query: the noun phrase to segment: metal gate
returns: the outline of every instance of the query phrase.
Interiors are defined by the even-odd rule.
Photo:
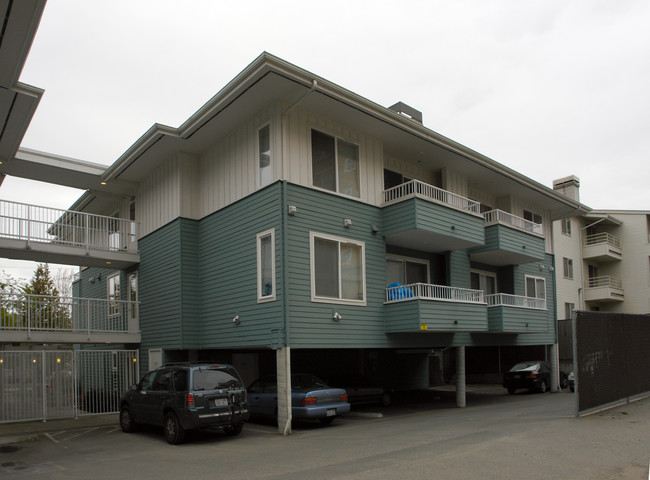
[[[81,350],[67,351],[63,350],[45,351],[32,351],[0,351],[0,423],[34,420],[45,420],[103,413],[116,413],[119,408],[119,396],[138,380],[138,350]]]

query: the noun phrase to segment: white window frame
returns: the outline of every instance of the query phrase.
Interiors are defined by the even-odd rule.
[[[426,284],[430,284],[430,263],[428,260],[420,258],[404,256],[400,255],[392,254],[386,254],[386,260],[401,261],[403,262],[406,261],[413,263],[423,264],[426,266],[427,278]]]
[[[262,188],[272,183],[273,181],[273,154],[272,156],[273,149],[272,134],[271,123],[267,122],[259,127],[256,132],[255,146],[256,158],[256,184],[258,188]],[[260,131],[268,126],[269,132],[269,167],[271,176],[269,182],[263,184],[261,179],[260,158],[261,154],[262,154],[260,146]]]
[[[565,302],[565,319],[572,319],[572,313],[574,309],[575,311],[575,304],[570,302]]]
[[[495,294],[499,292],[497,276],[497,273],[494,272],[477,269],[470,269],[470,276],[472,274],[471,273],[475,273],[479,275],[479,276],[492,277],[494,280]],[[479,287],[480,285],[480,278],[479,280]]]
[[[561,233],[567,236],[571,237],[572,234],[571,229],[571,220],[570,218],[566,218],[561,220]]]
[[[563,257],[563,275],[565,279],[572,279],[574,278],[573,273],[573,260],[567,257]]]
[[[525,279],[524,283],[525,293],[526,297],[533,298],[537,298],[546,300],[547,299],[546,292],[546,280],[544,277],[532,275],[525,275]],[[530,295],[530,292],[528,292],[528,278],[532,278],[536,280],[542,280],[544,283],[544,297],[538,297],[535,295]],[[534,284],[537,285],[537,282]],[[536,285],[536,290],[537,290],[537,286]]]
[[[139,315],[138,292],[138,272],[133,272],[127,275],[127,292],[128,300],[136,303],[129,303],[129,319],[138,319]],[[133,290],[133,286],[135,286],[135,290]]]
[[[339,195],[352,199],[359,200],[363,197],[362,164],[361,160],[362,156],[362,147],[360,143],[344,137],[321,127],[310,125],[308,129],[309,173],[311,187],[322,191]],[[312,132],[313,130],[332,137],[335,139],[335,160],[334,164],[335,168],[335,190],[331,190],[314,185],[313,170],[313,160],[312,155],[313,151],[312,142]],[[338,141],[341,140],[357,146],[358,150],[358,156],[359,196],[350,195],[343,192],[339,191],[339,179],[338,156]]]
[[[121,289],[121,278],[119,273],[116,273],[107,277],[107,298],[109,301],[108,306],[109,312],[109,316],[112,317],[119,316],[121,312],[120,311]],[[116,278],[117,280],[116,287],[116,295],[114,296],[111,295],[111,282],[112,284]]]
[[[348,238],[310,231],[310,270],[311,292],[311,302],[342,304],[364,306],[367,304],[366,280],[366,269],[365,246],[365,242],[360,241]],[[315,291],[316,287],[315,276],[315,239],[317,238],[337,242],[339,243],[339,252],[340,250],[340,243],[347,243],[357,245],[361,247],[361,265],[362,287],[363,300],[354,300],[341,298],[341,278],[340,259],[338,264],[339,288],[339,298],[327,297],[321,297],[317,296]]]
[[[531,210],[524,209],[523,212],[523,218],[536,224],[543,224],[543,215],[542,215]],[[528,213],[531,218],[529,219],[526,218],[526,214]],[[535,221],[538,219],[540,221]]]
[[[257,234],[256,238],[257,252],[257,299],[258,303],[262,303],[276,300],[276,275],[275,252],[275,229],[271,228]],[[270,237],[271,239],[271,260],[272,282],[272,293],[269,295],[264,295],[262,287],[262,255],[261,242],[263,238]]]

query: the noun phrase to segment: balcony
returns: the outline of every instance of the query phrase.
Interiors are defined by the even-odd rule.
[[[549,326],[547,305],[545,299],[534,298],[501,293],[489,295],[485,297],[488,308],[488,328],[489,332],[498,333],[544,333],[548,331]]]
[[[436,285],[417,283],[390,287],[386,289],[385,316],[385,332],[390,333],[421,332],[486,332],[488,327],[487,322],[487,312],[483,291]]]
[[[620,279],[612,276],[589,277],[588,287],[584,292],[584,298],[586,302],[612,303],[624,301],[624,292],[622,282]]]
[[[416,180],[408,182],[384,191],[383,215],[384,221],[383,233],[387,244],[429,252],[439,252],[466,249],[484,244],[484,229],[479,203],[466,198]]]
[[[0,298],[1,311],[0,326],[0,338],[3,342],[38,343],[66,343],[70,344],[93,343],[140,343],[140,338],[137,302],[127,301],[31,295],[19,293],[1,293]]]
[[[0,257],[43,262],[87,266],[122,269],[139,263],[139,254],[137,248],[137,225],[133,221],[116,218],[0,200]]]
[[[608,233],[598,233],[596,234],[588,235],[583,238],[582,252],[584,260],[592,260],[600,262],[607,262],[620,261],[622,258],[622,251],[620,241],[617,237]]]
[[[515,265],[544,260],[545,256],[545,242],[542,225],[535,223],[501,210],[492,210],[483,214],[485,221],[485,244],[471,249],[469,253],[472,261],[496,266]]]

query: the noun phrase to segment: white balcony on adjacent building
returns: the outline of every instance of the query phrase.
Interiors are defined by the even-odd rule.
[[[138,302],[129,301],[32,295],[20,293],[0,293],[1,312],[0,325],[0,341],[4,343],[64,343],[71,344],[94,343],[139,343],[141,338],[139,329],[138,312]]]
[[[97,215],[0,200],[0,257],[43,262],[120,269],[139,263],[139,253],[137,247],[137,225],[134,221],[118,218]]]
[[[624,292],[622,282],[620,279],[612,276],[589,277],[588,286],[584,292],[584,298],[586,302],[591,302],[608,303],[624,301]]]
[[[595,234],[584,236],[582,249],[583,259],[588,260],[586,259],[602,262],[620,261],[622,258],[622,251],[620,241],[617,237],[609,233],[599,233]]]

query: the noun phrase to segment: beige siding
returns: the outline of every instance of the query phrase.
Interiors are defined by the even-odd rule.
[[[581,228],[583,225],[580,218],[571,218],[571,236],[563,234],[561,230],[561,221],[553,222],[553,236],[556,254],[555,260],[556,266],[555,276],[556,280],[557,302],[557,318],[561,320],[566,318],[565,309],[565,303],[573,303],[576,309],[585,309],[581,302],[581,297],[580,290],[583,286],[583,278],[586,278],[582,264],[581,239]],[[573,260],[573,279],[564,278],[563,261],[564,256]]]
[[[639,314],[650,313],[650,243],[648,243],[648,230],[646,212],[632,213],[625,213],[613,212],[613,216],[623,221],[623,225],[613,232],[621,239],[622,259],[617,273],[611,273],[622,279],[625,297],[623,304],[623,313],[634,313]]]

